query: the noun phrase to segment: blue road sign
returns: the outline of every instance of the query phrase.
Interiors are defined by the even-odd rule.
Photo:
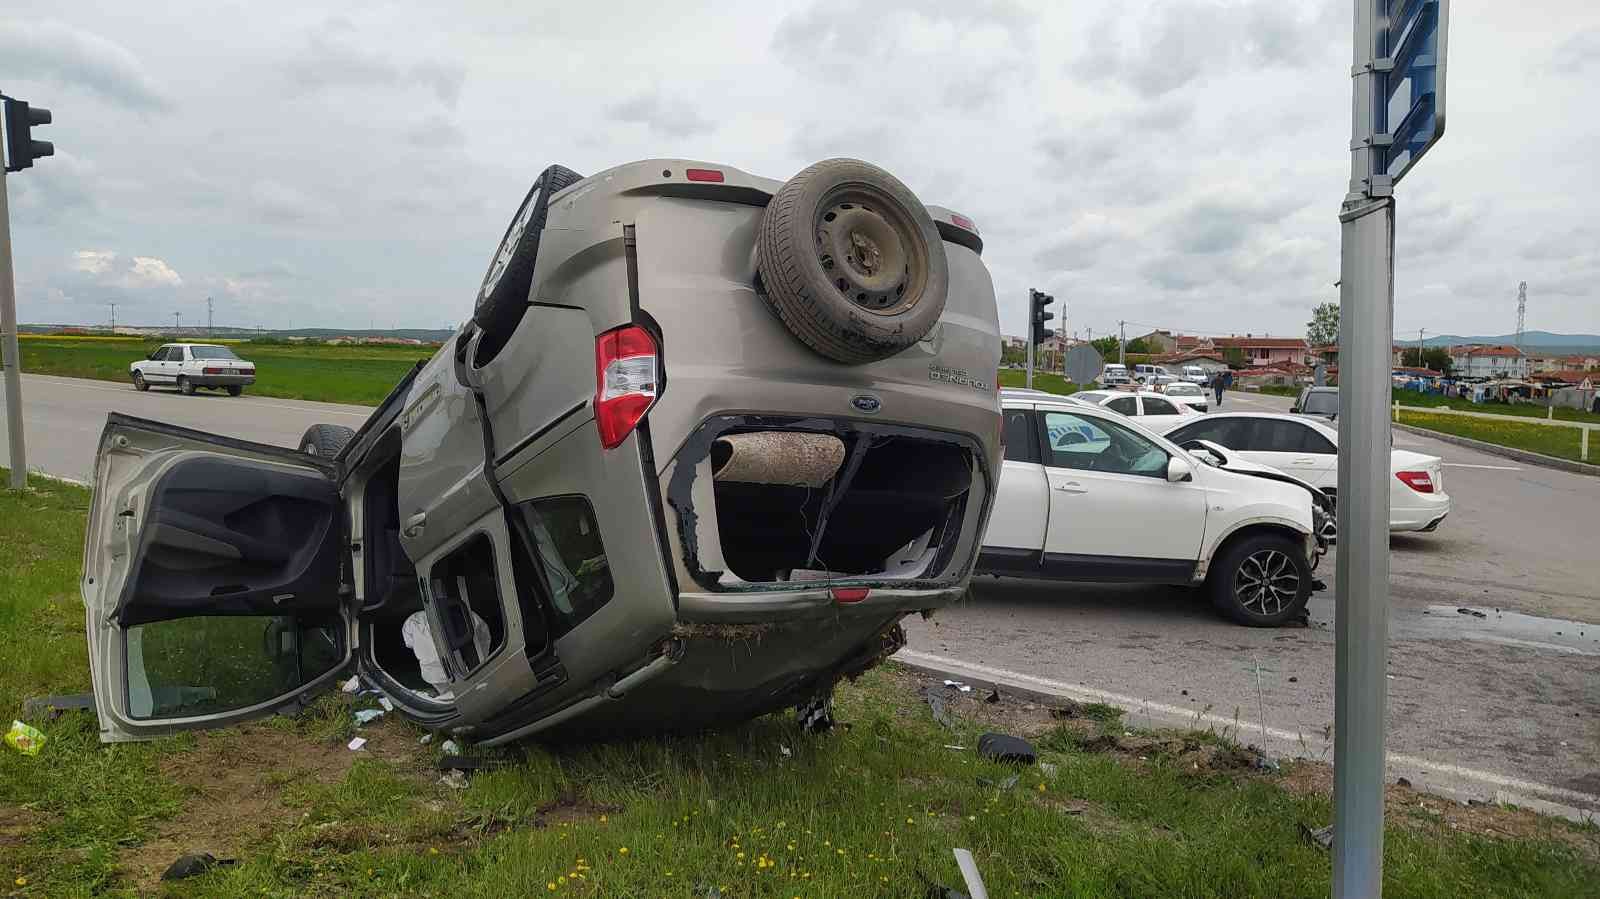
[[[1374,67],[1379,73],[1373,123],[1374,143],[1373,163],[1375,176],[1387,176],[1391,184],[1398,182],[1445,132],[1445,70],[1448,0],[1378,0],[1380,12],[1376,49],[1380,57]]]

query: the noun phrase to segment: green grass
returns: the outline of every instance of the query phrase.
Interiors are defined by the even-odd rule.
[[[1268,385],[1262,385],[1257,392],[1268,395],[1292,397],[1297,398],[1303,388],[1294,386]]]
[[[1034,389],[1052,393],[1065,395],[1075,393],[1080,387],[1057,373],[1035,371]],[[998,372],[1000,386],[1021,388],[1026,386],[1026,374],[1024,370],[1003,369]]]
[[[971,848],[994,897],[1327,896],[1330,857],[1302,840],[1298,829],[1331,821],[1328,798],[1282,790],[1273,776],[1200,768],[1161,752],[1142,760],[1092,750],[1082,734],[1123,732],[1118,708],[1089,704],[1034,739],[1054,773],[982,761],[973,751],[988,706],[974,700],[957,712],[953,731],[936,726],[905,674],[888,669],[840,689],[839,717],[850,725],[822,738],[799,734],[788,716],[774,716],[717,734],[500,752],[505,767],[477,774],[464,792],[437,785],[411,727],[390,721],[367,731],[387,751],[353,757],[339,744],[352,734],[346,696],[326,696],[297,719],[278,718],[241,730],[102,747],[90,714],[33,721],[50,739],[34,759],[0,747],[0,885],[37,895],[133,894],[128,856],[228,796],[224,781],[252,778],[256,819],[230,820],[222,833],[188,830],[186,849],[212,849],[212,840],[236,837],[239,864],[169,888],[177,895],[703,896],[714,886],[727,897],[921,896],[928,880],[960,884],[950,847]],[[76,580],[87,491],[38,481],[32,492],[0,494],[0,713],[16,715],[24,696],[88,688]],[[1408,815],[1391,822],[1386,841],[1386,894],[1395,897],[1590,895],[1600,873],[1585,845],[1600,833],[1549,821],[1526,840],[1479,836]],[[306,773],[319,760],[340,766],[334,778]],[[1216,734],[1199,734],[1190,743],[1230,746]]]
[[[254,395],[354,404],[375,405],[385,397],[417,361],[429,358],[435,350],[431,347],[337,346],[314,344],[258,344],[230,343],[236,354],[257,364],[257,382],[245,391]],[[37,337],[22,335],[19,340],[23,371],[130,383],[128,365],[147,356],[163,342],[128,339]]]
[[[1393,401],[1398,401],[1403,406],[1427,407],[1432,408],[1443,407],[1455,410],[1491,414],[1544,418],[1550,413],[1546,407],[1527,404],[1473,403],[1465,399],[1398,389],[1393,389]],[[1600,415],[1579,409],[1556,407],[1554,415],[1555,420],[1600,423]]]
[[[1570,460],[1581,461],[1581,434],[1578,428],[1477,419],[1451,415],[1408,411],[1402,408],[1398,422],[1402,424]],[[1591,434],[1588,463],[1600,463],[1600,434]]]

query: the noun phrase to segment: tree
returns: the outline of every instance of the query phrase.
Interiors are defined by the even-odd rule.
[[[1453,367],[1447,350],[1441,347],[1424,348],[1418,347],[1407,347],[1402,352],[1402,362],[1408,367],[1422,367],[1448,375]]]
[[[1112,361],[1118,358],[1118,351],[1119,343],[1116,337],[1107,336],[1090,342],[1105,361]]]
[[[1241,369],[1245,367],[1246,361],[1243,350],[1237,347],[1228,347],[1223,351],[1224,359],[1228,366],[1233,369]]]
[[[1329,346],[1337,343],[1339,334],[1339,304],[1335,302],[1325,302],[1314,307],[1312,319],[1308,323],[1306,340],[1311,347]]]
[[[1126,353],[1137,354],[1149,354],[1151,350],[1144,339],[1141,336],[1128,342],[1126,349]]]

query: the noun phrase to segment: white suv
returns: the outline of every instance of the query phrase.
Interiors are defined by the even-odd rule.
[[[148,357],[130,364],[130,376],[136,389],[144,391],[153,385],[174,386],[185,395],[193,395],[197,387],[225,389],[230,396],[237,396],[255,380],[255,365],[238,357],[226,345],[175,343],[161,346]]]
[[[1298,618],[1317,582],[1312,574],[1327,545],[1322,533],[1332,502],[1314,486],[1216,446],[1194,455],[1113,411],[1031,393],[1002,393],[1005,447],[997,500],[984,539],[977,571],[997,575],[1081,581],[1157,583],[1206,586],[1217,609],[1242,624],[1272,627]]]

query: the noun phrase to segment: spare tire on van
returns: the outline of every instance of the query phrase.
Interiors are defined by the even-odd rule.
[[[816,352],[845,364],[862,364],[888,358],[913,345],[933,328],[945,307],[949,286],[948,263],[942,241],[930,214],[909,188],[880,167],[855,159],[829,159],[810,166],[786,182],[765,209],[757,240],[757,263],[763,297],[792,333]]]

